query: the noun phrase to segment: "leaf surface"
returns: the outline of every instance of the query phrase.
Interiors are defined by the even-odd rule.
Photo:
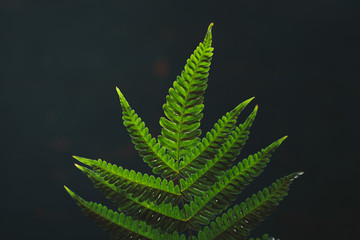
[[[204,40],[196,49],[187,61],[183,71],[173,84],[169,91],[169,95],[166,96],[166,102],[163,107],[166,118],[162,117],[159,122],[162,127],[161,135],[158,138],[159,142],[167,149],[167,154],[178,161],[189,154],[194,145],[198,144],[201,131],[199,128],[201,120],[203,116],[202,111],[204,107],[203,102],[203,95],[207,86],[208,75],[213,48],[211,47],[212,39],[211,31],[212,25],[211,23]]]

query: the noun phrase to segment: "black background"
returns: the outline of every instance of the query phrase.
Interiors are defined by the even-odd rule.
[[[304,175],[293,184],[289,194],[274,213],[254,232],[255,236],[267,232],[282,239],[347,239],[359,234],[359,210],[358,175],[359,167],[358,140],[359,106],[355,103],[359,95],[359,2],[353,1],[330,0],[214,1],[4,1],[0,2],[0,61],[1,139],[1,239],[109,239],[108,235],[88,219],[63,189],[64,184],[87,200],[109,203],[92,185],[85,175],[73,166],[72,155],[104,159],[122,166],[144,172],[150,172],[137,155],[121,122],[121,113],[115,86],[120,88],[132,106],[147,124],[154,137],[160,133],[158,120],[162,115],[162,107],[168,89],[182,69],[186,60],[203,37],[210,22],[214,22],[213,34],[215,51],[211,68],[202,124],[203,133],[210,130],[215,121],[242,101],[252,96],[256,97],[240,118],[243,121],[255,105],[259,104],[259,112],[249,140],[240,158],[245,157],[285,135],[290,136],[275,154],[265,171],[238,200],[264,187],[277,178],[295,171],[305,171]]]

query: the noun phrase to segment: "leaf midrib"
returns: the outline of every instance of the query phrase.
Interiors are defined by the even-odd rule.
[[[231,116],[226,123],[226,124],[222,124],[224,125],[220,128],[221,130],[216,132],[216,136],[214,138],[213,136],[213,141],[212,141],[205,147],[204,147],[202,151],[199,151],[199,153],[192,157],[187,164],[186,164],[181,168],[179,168],[179,172],[180,171],[190,165],[193,161],[207,150],[215,140],[217,140],[220,134],[224,130],[227,123],[229,123],[231,119],[232,120],[235,115],[235,113],[231,113]]]
[[[158,153],[158,151],[155,151],[154,147],[152,146],[151,146],[150,142],[153,139],[157,140],[155,138],[151,137],[151,136],[148,132],[148,135],[150,135],[150,141],[148,141],[147,140],[146,136],[145,136],[143,131],[141,131],[140,127],[139,129],[139,125],[134,125],[142,137],[144,141],[147,145],[157,157],[160,160],[164,163],[172,170],[176,173],[179,173],[179,171],[168,164],[168,162],[163,159]],[[132,119],[135,123],[134,115],[131,114],[131,110],[129,109],[127,109],[129,117],[130,116],[132,116]],[[160,151],[161,147],[159,150]]]
[[[161,191],[172,194],[177,196],[181,196],[181,191],[180,193],[176,193],[176,191],[168,191],[164,189],[163,190],[160,185],[160,188],[155,187],[156,183],[156,178],[154,185],[147,183],[149,182],[142,182],[141,180],[139,181],[135,178],[136,179],[129,178],[131,177],[126,177],[122,174],[120,174],[117,172],[113,171],[113,170],[106,167],[105,169],[103,166],[96,166],[96,165],[92,167],[103,169],[101,170],[103,170],[111,173],[117,177],[131,182],[135,183]],[[130,176],[130,172],[129,170],[129,174]],[[175,186],[174,184],[174,188],[175,190]],[[125,170],[124,168],[123,173]],[[162,186],[162,181],[161,184]]]
[[[265,200],[260,203],[256,206],[250,211],[248,211],[244,216],[244,214],[236,221],[232,224],[231,224],[224,229],[224,230],[220,232],[220,234],[215,235],[213,239],[216,239],[216,237],[220,236],[236,223],[240,221],[250,214],[259,209],[261,205],[262,206],[266,204],[264,203],[270,202],[271,198],[277,194],[280,194],[281,196],[280,190],[286,185],[287,181],[283,181],[280,187],[279,185],[278,188],[267,196],[264,195]],[[249,199],[251,199],[250,197]],[[240,208],[240,205],[239,206]]]
[[[220,179],[220,181],[218,181],[224,185],[220,188],[215,188],[215,190],[209,190],[212,191],[214,194],[210,197],[203,199],[208,201],[203,201],[201,202],[202,204],[194,214],[189,218],[186,220],[190,220],[192,218],[203,209],[204,205],[205,206],[212,200],[223,190],[235,179],[244,174],[245,171],[252,168],[255,165],[262,161],[262,160],[267,158],[267,155],[263,155],[259,160],[255,162],[255,160],[250,166],[250,163],[246,169],[245,167],[243,172],[240,172],[239,170],[239,174],[235,176],[235,175],[226,183],[222,183],[223,179]],[[223,177],[227,175],[225,173],[225,175]],[[228,170],[231,171],[231,170],[232,169]]]
[[[241,132],[240,132],[236,138],[234,138],[229,147],[225,152],[221,151],[221,148],[219,152],[216,156],[215,156],[213,160],[208,163],[206,168],[207,170],[202,172],[202,174],[197,177],[197,178],[193,180],[191,184],[186,187],[185,189],[181,189],[181,191],[184,191],[190,188],[194,185],[196,181],[197,181],[205,175],[217,162],[221,160],[224,155],[230,150],[243,133],[245,129],[246,128],[242,128]],[[218,161],[215,161],[216,160]]]
[[[180,173],[180,140],[183,122],[184,117],[185,107],[187,106],[188,98],[192,84],[193,84],[194,78],[193,78],[196,73],[198,73],[199,65],[199,64],[203,59],[204,54],[206,51],[204,50],[195,66],[193,70],[194,72],[191,77],[191,82],[190,80],[189,86],[186,93],[185,100],[181,112],[181,117],[179,127],[179,129],[177,141],[177,157],[179,173]],[[189,68],[191,68],[190,64],[189,63]],[[195,54],[194,56],[196,57]]]

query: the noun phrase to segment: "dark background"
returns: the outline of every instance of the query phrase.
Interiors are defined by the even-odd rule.
[[[1,139],[1,207],[0,240],[19,239],[109,239],[108,235],[88,219],[63,189],[65,184],[85,199],[108,203],[85,176],[73,166],[72,155],[104,159],[122,166],[144,172],[149,171],[135,151],[121,122],[121,113],[115,86],[120,88],[132,106],[147,124],[154,137],[161,131],[157,120],[162,116],[162,107],[168,89],[182,69],[186,60],[204,36],[209,22],[215,22],[213,32],[215,53],[211,69],[202,124],[203,133],[211,129],[215,121],[242,101],[253,96],[257,97],[239,119],[244,120],[255,105],[259,104],[259,112],[241,159],[285,135],[290,136],[275,154],[265,172],[250,186],[246,194],[252,193],[268,185],[277,178],[295,171],[305,171],[304,175],[293,184],[289,194],[274,213],[256,230],[255,235],[267,232],[284,240],[297,239],[347,239],[359,234],[359,170],[358,137],[359,108],[356,102],[359,95],[359,2],[341,0],[203,1],[41,1],[1,0],[0,5],[0,61]]]

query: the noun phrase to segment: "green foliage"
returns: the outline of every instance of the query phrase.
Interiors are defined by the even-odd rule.
[[[286,138],[286,135],[258,152],[236,163],[237,158],[248,139],[249,132],[257,113],[257,105],[243,123],[238,124],[237,119],[240,113],[254,98],[246,100],[224,115],[201,140],[200,120],[203,116],[203,95],[207,86],[209,68],[213,53],[211,31],[213,24],[210,24],[204,40],[196,49],[187,61],[184,70],[170,89],[163,108],[166,117],[161,117],[160,122],[162,128],[161,135],[156,138],[152,137],[144,123],[131,107],[120,90],[116,87],[123,113],[123,122],[134,144],[140,155],[158,177],[129,170],[102,160],[95,160],[74,156],[82,165],[74,164],[87,175],[101,192],[114,203],[117,211],[112,210],[100,204],[86,201],[66,187],[65,188],[87,216],[109,233],[115,239],[194,239],[202,240],[221,239],[227,240],[236,239],[247,239],[251,231],[258,225],[278,206],[280,201],[286,196],[290,185],[302,172],[293,173],[277,180],[269,186],[258,192],[239,204],[231,206],[243,189],[262,173],[274,152]],[[259,238],[250,240],[276,240],[266,234]]]

